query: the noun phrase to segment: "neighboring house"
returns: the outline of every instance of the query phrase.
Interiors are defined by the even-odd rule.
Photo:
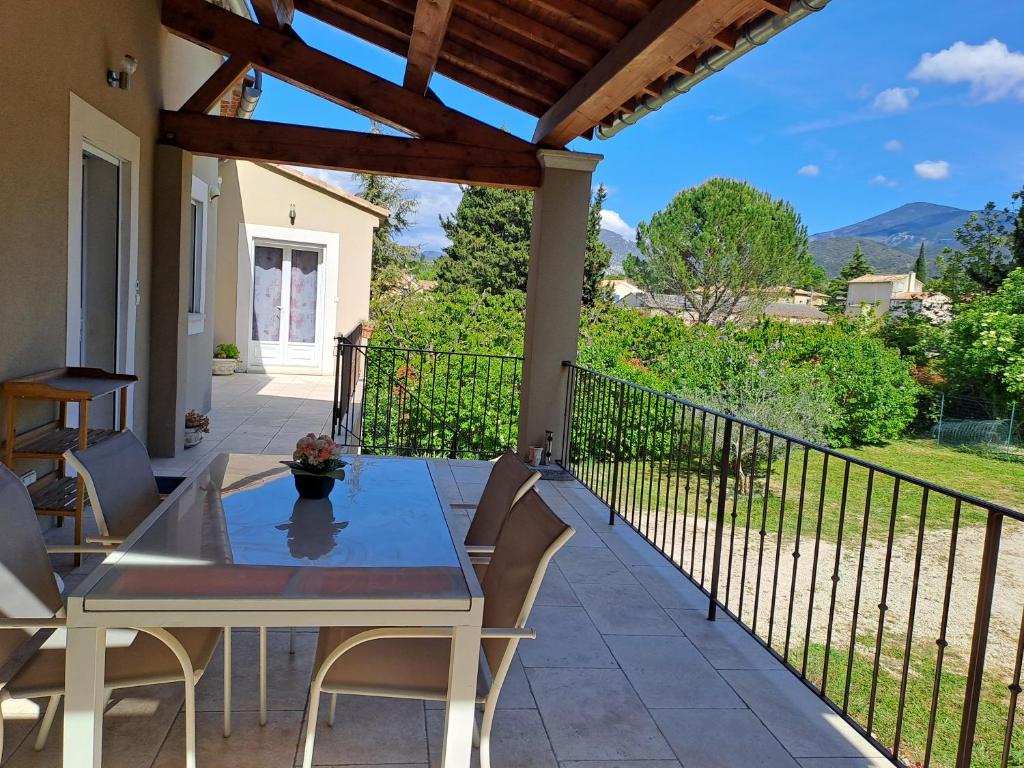
[[[672,294],[653,293],[636,290],[638,291],[627,293],[617,300],[622,306],[638,310],[645,313],[653,315],[682,316],[687,312],[688,302],[684,296]]]
[[[890,313],[895,317],[905,317],[910,315],[919,314],[925,317],[930,323],[938,325],[950,322],[953,316],[952,311],[953,302],[951,298],[940,292],[918,291],[920,292],[904,292],[895,294],[890,300]]]
[[[829,321],[829,316],[816,307],[810,304],[779,301],[767,305],[762,312],[762,316],[794,324],[803,324],[824,323]]]
[[[860,314],[872,306],[876,315],[881,316],[889,311],[893,297],[897,294],[922,292],[924,286],[913,272],[900,274],[870,274],[855,278],[848,282],[846,305],[847,314]]]
[[[775,302],[798,305],[805,305],[819,307],[827,303],[829,297],[828,294],[822,293],[816,291],[798,288],[794,288],[786,286],[778,288],[778,297]]]
[[[614,301],[619,302],[626,297],[641,292],[640,288],[628,280],[619,278],[608,278],[600,281],[600,285],[610,291]]]
[[[336,334],[346,334],[368,318],[373,230],[388,216],[388,211],[342,189],[294,169],[276,164],[228,161],[221,164],[217,258],[217,286],[215,342],[237,344],[247,371],[329,374],[334,371],[333,348]]]

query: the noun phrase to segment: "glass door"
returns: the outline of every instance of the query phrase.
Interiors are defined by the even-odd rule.
[[[265,244],[254,246],[252,320],[250,359],[263,366],[318,367],[320,363],[320,328],[323,315],[322,253],[319,249],[281,244]]]

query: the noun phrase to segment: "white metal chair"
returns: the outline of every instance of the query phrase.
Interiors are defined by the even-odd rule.
[[[495,460],[478,504],[452,503],[450,508],[474,510],[473,517],[464,541],[467,551],[474,555],[487,555],[493,551],[500,532],[513,507],[536,483],[541,477],[541,473],[531,469],[514,452],[508,451]]]
[[[5,533],[0,540],[0,666],[6,672],[0,680],[0,702],[8,698],[50,698],[34,745],[41,750],[54,719],[58,703],[65,690],[64,608],[28,491],[10,470],[0,465],[0,525]],[[140,628],[110,632],[121,641],[106,651],[106,686],[108,690],[171,682],[185,682],[186,748],[186,768],[195,768],[195,687],[209,664],[221,635],[221,629],[180,629]],[[3,751],[3,719],[0,711],[0,756]],[[95,544],[89,551],[97,551]]]
[[[476,703],[483,710],[477,741],[481,768],[490,768],[489,740],[497,701],[520,640],[536,638],[535,631],[525,626],[550,560],[574,533],[573,529],[558,518],[534,490],[528,492],[513,508],[501,530],[482,583],[485,598],[482,637],[482,682]],[[372,628],[328,627],[320,630],[311,684],[302,768],[311,768],[321,692],[332,693],[328,724],[333,726],[337,694],[361,695],[445,701],[448,695],[451,642],[450,628]]]
[[[130,430],[125,430],[83,450],[71,449],[64,453],[65,461],[83,476],[90,504],[100,535],[86,537],[87,542],[108,547],[119,546],[162,501],[147,449]],[[225,627],[223,634],[225,664],[224,675],[224,712],[223,731],[225,738],[231,733],[231,629]]]

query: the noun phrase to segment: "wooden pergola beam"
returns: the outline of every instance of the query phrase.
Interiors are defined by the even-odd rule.
[[[280,163],[339,170],[516,189],[535,189],[541,184],[541,168],[535,151],[531,148],[514,151],[419,139],[170,111],[160,113],[160,141],[196,154],[223,158]]]
[[[725,3],[712,0],[663,0],[646,16],[554,105],[539,119],[533,142],[545,145],[562,146],[619,108],[622,103],[655,79],[676,67],[681,54],[694,51],[721,28],[721,18],[730,18],[742,12],[746,0],[729,0]]]
[[[193,94],[181,107],[182,111],[189,112],[206,113],[220,102],[232,89],[251,67],[248,61],[233,56],[227,58],[221,65]]]
[[[279,28],[291,25],[295,10],[293,0],[251,0],[253,8],[260,24],[266,25],[275,28]]]
[[[533,150],[530,143],[445,106],[433,99],[417,94],[350,64],[308,46],[288,32],[257,24],[202,0],[164,0],[162,18],[164,25],[176,34],[211,50],[252,62],[253,66],[289,83],[400,130],[425,138],[483,147],[505,148],[510,151]]]
[[[776,15],[784,15],[790,12],[791,0],[758,0],[759,5],[764,9]]]
[[[405,88],[419,94],[425,93],[438,60],[453,8],[453,0],[417,0],[413,26],[407,56],[407,62],[403,84]]]

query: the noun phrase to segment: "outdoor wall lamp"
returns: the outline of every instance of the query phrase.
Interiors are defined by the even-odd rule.
[[[294,225],[296,218],[296,208],[294,204],[291,204],[289,210],[289,214],[290,224]]]
[[[133,56],[126,54],[121,61],[121,68],[119,72],[112,69],[108,69],[107,74],[107,82],[110,87],[117,87],[123,90],[128,90],[130,86],[132,77],[136,71],[138,66],[138,61]]]

